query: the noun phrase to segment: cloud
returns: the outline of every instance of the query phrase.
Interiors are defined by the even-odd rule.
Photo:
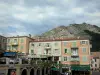
[[[26,35],[30,34],[30,33],[34,35],[36,34],[40,34],[44,32],[60,25],[68,25],[74,23],[79,23],[86,22],[92,24],[94,24],[100,26],[100,0],[1,0],[0,3],[0,10],[3,12],[0,12],[0,34],[12,35]]]

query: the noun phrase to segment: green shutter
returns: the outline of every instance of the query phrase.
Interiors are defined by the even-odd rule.
[[[25,40],[21,39],[21,43],[25,42],[23,41]]]
[[[65,49],[65,53],[67,53],[67,49]]]
[[[71,54],[71,50],[69,49],[67,49],[67,53],[70,54]]]
[[[33,53],[33,50],[31,50],[31,53]]]
[[[72,46],[75,47],[76,47],[76,42],[72,42]]]
[[[20,49],[23,50],[23,46],[21,46]]]

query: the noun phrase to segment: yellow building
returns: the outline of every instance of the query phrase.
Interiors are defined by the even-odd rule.
[[[19,52],[27,54],[29,53],[29,42],[33,40],[31,37],[25,36],[15,36],[13,37],[7,37],[7,51],[14,52]]]

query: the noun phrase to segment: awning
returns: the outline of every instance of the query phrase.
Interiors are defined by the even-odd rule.
[[[80,71],[89,71],[90,70],[90,66],[88,65],[72,65],[71,68],[71,70]]]
[[[59,71],[59,69],[55,67],[52,67],[51,70],[58,71]]]

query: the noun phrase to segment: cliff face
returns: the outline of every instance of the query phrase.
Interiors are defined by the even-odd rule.
[[[84,23],[82,24],[72,24],[68,26],[60,26],[51,30],[46,32],[40,35],[43,37],[48,38],[52,37],[50,38],[55,37],[55,38],[58,37],[70,37],[79,36],[90,37],[90,35],[86,32],[84,31],[86,30],[96,33],[100,34],[100,28],[95,25],[92,25]]]
[[[86,37],[90,39],[92,46],[91,52],[92,51],[99,51],[100,49],[100,27],[96,26],[97,25],[92,25],[84,23],[80,24],[71,24],[68,26],[60,26],[51,30],[44,33],[39,36],[42,38],[52,38],[67,37],[78,37],[78,36],[82,37]]]

